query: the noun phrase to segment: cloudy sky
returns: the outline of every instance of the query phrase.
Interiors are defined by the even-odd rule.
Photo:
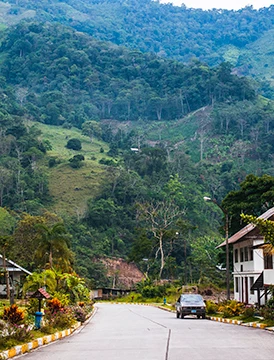
[[[253,5],[254,8],[259,9],[257,8],[267,7],[271,5],[272,3],[274,6],[274,0],[159,0],[162,2],[172,3],[179,6],[183,3],[188,7],[197,8],[201,8],[205,10],[214,8],[233,9],[237,10],[244,7],[248,5]]]

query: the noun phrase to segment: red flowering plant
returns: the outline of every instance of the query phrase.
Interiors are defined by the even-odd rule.
[[[4,308],[3,319],[8,321],[12,324],[19,324],[23,322],[24,318],[24,312],[21,308],[20,310],[16,304],[12,304],[11,306],[7,307]]]
[[[64,329],[71,326],[75,321],[71,309],[67,307],[63,307],[61,302],[58,298],[54,298],[51,300],[47,300],[47,305],[45,311],[45,321],[47,324],[47,326],[51,326],[52,328],[61,329],[59,330]]]
[[[19,341],[28,341],[32,338],[31,331],[32,327],[26,323],[24,323],[25,317],[24,310],[21,309],[15,304],[4,308],[2,319],[4,320],[0,320],[0,349],[6,349],[10,344],[10,348]]]

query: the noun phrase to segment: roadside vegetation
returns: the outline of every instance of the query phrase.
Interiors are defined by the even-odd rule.
[[[39,311],[39,300],[34,298],[29,297],[25,300],[17,300],[11,306],[7,300],[0,302],[0,351],[6,350],[20,344],[28,342],[42,336],[52,334],[58,331],[70,328],[78,322],[84,323],[92,311],[93,305],[90,299],[89,290],[84,284],[84,280],[75,275],[66,273],[62,273],[51,270],[46,270],[41,273],[34,273],[29,277],[24,285],[24,291],[31,294],[37,290],[42,282],[46,285],[50,298],[41,301],[41,311],[43,315],[40,326],[36,327],[35,317],[35,313]]]

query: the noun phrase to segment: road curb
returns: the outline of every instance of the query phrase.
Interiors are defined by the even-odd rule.
[[[72,333],[81,331],[82,328],[89,322],[96,312],[96,308],[94,306],[92,311],[88,317],[83,323],[77,322],[71,327],[67,329],[48,335],[41,337],[24,344],[16,346],[10,349],[0,352],[0,360],[4,360],[12,358],[16,356],[21,355],[30,351],[38,348],[44,345],[47,345],[51,343],[71,335]]]
[[[206,317],[210,320],[226,323],[232,324],[239,325],[247,327],[251,327],[255,328],[264,329],[268,331],[274,331],[274,327],[267,327],[267,325],[262,323],[253,322],[245,323],[241,320],[234,320],[225,318],[213,317]]]
[[[82,325],[81,322],[77,322],[75,325],[68,329],[61,331],[59,331],[53,334],[44,336],[36,339],[24,344],[20,345],[18,345],[8,350],[6,350],[0,353],[0,359],[3,360],[12,358],[16,356],[21,355],[37,348],[63,338],[70,335]]]
[[[214,321],[226,323],[238,325],[242,325],[243,321],[239,320],[234,320],[225,318],[215,317],[206,317],[210,320],[213,320]]]

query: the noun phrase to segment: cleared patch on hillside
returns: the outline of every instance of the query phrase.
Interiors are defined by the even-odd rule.
[[[61,215],[66,214],[74,215],[80,218],[85,214],[87,200],[96,196],[100,191],[101,183],[104,176],[104,169],[94,162],[85,162],[84,166],[79,169],[74,169],[66,164],[62,164],[50,169],[49,186],[50,193],[53,198],[54,203],[51,208],[51,210]]]
[[[107,276],[112,279],[112,288],[125,288],[127,289],[134,288],[136,284],[144,279],[144,275],[139,269],[134,262],[127,263],[124,259],[120,258],[106,258],[99,259],[103,263],[107,270]]]
[[[82,135],[80,130],[75,128],[67,129],[60,127],[31,122],[27,125],[33,125],[43,132],[39,137],[43,140],[47,140],[51,143],[52,150],[47,152],[47,161],[51,158],[55,158],[56,165],[47,170],[49,177],[49,190],[53,200],[53,203],[50,209],[60,215],[70,214],[80,217],[85,213],[87,200],[97,195],[100,191],[101,185],[104,178],[105,171],[105,167],[97,162],[101,159],[109,157],[105,154],[109,149],[106,143],[95,139],[91,142],[89,137]],[[81,168],[75,169],[69,165],[69,159],[78,154],[84,155],[85,159]],[[80,140],[82,145],[82,149],[77,151],[66,148],[67,141],[72,138],[76,138]],[[104,148],[104,153],[99,152]]]

